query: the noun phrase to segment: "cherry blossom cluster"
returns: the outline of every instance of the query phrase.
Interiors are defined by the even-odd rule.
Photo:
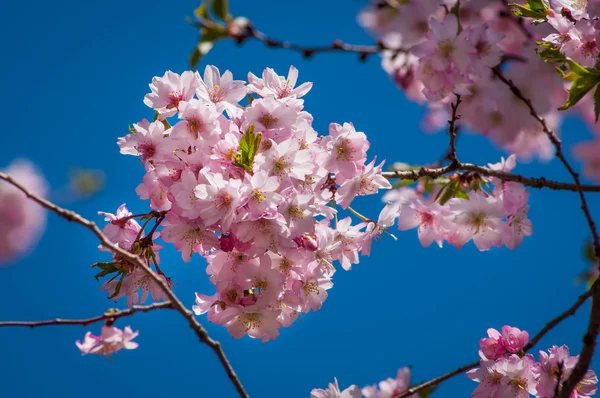
[[[543,116],[550,129],[556,130],[561,120],[557,108],[565,103],[566,95],[565,84],[555,69],[536,54],[536,40],[541,40],[549,34],[551,28],[548,24],[532,25],[529,19],[521,20],[513,15],[506,1],[496,0],[417,0],[402,1],[375,1],[359,14],[359,23],[375,35],[383,43],[382,66],[411,100],[426,104],[429,110],[424,123],[425,130],[440,130],[445,127],[454,93],[462,95],[461,114],[461,125],[471,132],[478,132],[506,150],[522,158],[538,157],[549,160],[554,154],[554,148],[537,121],[530,117],[528,108],[511,93],[508,87],[496,78],[490,68],[497,67],[526,94],[539,114]]]
[[[568,346],[554,346],[547,351],[539,351],[539,362],[530,354],[523,352],[529,341],[529,333],[505,324],[500,331],[490,328],[487,332],[489,337],[480,339],[480,347],[481,367],[468,371],[467,375],[471,380],[480,383],[470,396],[476,398],[494,398],[507,397],[526,398],[532,395],[539,398],[551,398],[555,396],[555,392],[569,376],[577,362],[579,356],[570,356]],[[375,385],[362,388],[353,385],[341,391],[336,378],[326,389],[312,389],[311,398],[389,398],[395,398],[407,392],[411,386],[410,368],[400,368],[395,379],[389,378]],[[586,398],[596,395],[598,379],[593,370],[588,370],[584,378],[573,391],[571,398]],[[419,394],[415,393],[408,398],[418,398]]]
[[[361,389],[357,385],[352,385],[341,392],[336,378],[333,383],[330,383],[327,389],[312,389],[310,398],[362,398],[363,396],[366,398],[395,398],[407,392],[411,385],[410,369],[407,367],[399,369],[395,378],[388,378],[380,382],[376,385],[367,386]],[[420,394],[416,393],[409,396],[408,398],[418,398]]]
[[[472,380],[480,383],[471,395],[473,397],[502,397],[506,396],[527,398],[531,395],[541,398],[550,398],[555,396],[555,392],[569,376],[577,362],[578,356],[570,356],[568,347],[564,345],[560,347],[554,346],[547,351],[539,351],[539,362],[536,362],[533,355],[524,353],[523,349],[529,341],[529,333],[505,324],[500,332],[495,329],[487,329],[488,337],[480,339],[480,346],[481,368],[474,369],[468,372],[467,376]],[[598,379],[594,371],[590,369],[582,380],[573,391],[570,398],[585,398],[596,395]]]
[[[351,217],[338,217],[338,210],[355,211],[349,206],[356,196],[373,194],[392,186],[381,174],[383,163],[367,162],[368,139],[350,123],[329,125],[329,135],[320,137],[312,127],[313,117],[304,110],[304,95],[312,88],[312,82],[297,85],[298,71],[292,66],[286,78],[267,68],[259,78],[250,72],[247,83],[233,79],[231,72],[220,73],[216,67],[207,65],[203,78],[196,72],[186,71],[180,75],[169,71],[153,79],[144,102],[157,113],[154,121],[143,120],[130,127],[131,133],[117,140],[122,153],[139,157],[147,171],[136,191],[141,198],[150,201],[151,213],[134,216],[123,204],[115,214],[101,213],[108,222],[103,231],[119,247],[140,255],[167,284],[171,283],[159,267],[159,245],[153,242],[159,236],[165,242],[172,243],[187,263],[196,252],[207,260],[206,271],[216,289],[215,295],[196,294],[195,314],[207,313],[210,321],[225,326],[233,337],[239,338],[247,334],[265,341],[274,339],[282,326],[289,327],[300,314],[320,309],[331,287],[335,260],[346,270],[359,262],[359,253],[369,254],[371,240],[380,236],[397,216],[397,207],[386,206],[382,214],[390,213],[382,223],[362,218],[354,225]],[[115,300],[126,295],[128,305],[144,302],[150,293],[154,301],[164,299],[162,289],[142,270],[117,256],[111,262],[95,264],[102,270],[96,277],[112,277],[102,286]],[[144,230],[149,226],[154,226],[150,234]]]
[[[87,332],[84,338],[83,342],[77,340],[76,345],[82,353],[82,355],[91,354],[103,355],[107,357],[122,349],[126,349],[128,350],[137,348],[138,344],[132,341],[138,334],[138,332],[133,332],[129,325],[122,330],[114,326],[106,325],[102,327],[100,336],[94,336],[91,332]]]
[[[129,261],[117,255],[113,255],[113,262],[97,263],[93,265],[101,270],[96,276],[97,279],[110,275],[113,276],[102,284],[101,289],[108,292],[109,298],[117,300],[123,297],[127,297],[127,305],[130,306],[145,303],[149,295],[153,301],[165,300],[166,296],[159,286],[144,270],[137,267]],[[140,255],[148,261],[149,265],[153,264],[156,268],[159,277],[170,286],[170,281],[159,268],[160,258],[158,251],[163,247],[152,240],[159,235],[155,234],[146,236],[144,230],[124,204],[117,209],[116,214],[99,212],[108,223],[102,230],[109,240],[121,248]],[[98,249],[108,251],[101,245]],[[152,220],[146,216],[146,221]]]
[[[528,204],[529,192],[522,184],[477,176],[467,173],[450,176],[449,181],[442,180],[443,184],[437,184],[429,179],[421,180],[415,189],[406,187],[391,191],[384,195],[384,200],[396,203],[399,207],[398,229],[403,230],[417,228],[420,242],[425,248],[435,242],[441,247],[445,240],[459,249],[472,240],[479,250],[483,251],[504,245],[510,249],[514,249],[522,243],[524,236],[532,236],[532,224],[527,215],[529,208]],[[502,158],[501,162],[488,165],[491,170],[510,172],[516,167],[516,156],[512,155],[507,159]],[[450,198],[444,203],[446,196]]]
[[[33,248],[38,241],[46,226],[46,212],[39,205],[27,198],[25,194],[14,186],[4,181],[0,181],[0,266],[10,264]],[[30,191],[42,197],[47,196],[48,188],[46,181],[34,165],[28,160],[20,159],[14,161],[2,171],[13,178]]]

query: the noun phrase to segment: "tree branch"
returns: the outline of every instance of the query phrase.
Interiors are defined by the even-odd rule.
[[[307,59],[318,53],[340,52],[353,53],[358,54],[361,61],[365,61],[370,55],[379,53],[385,50],[390,50],[397,54],[408,51],[403,49],[397,49],[387,48],[382,42],[378,42],[376,46],[350,44],[337,40],[333,41],[330,45],[316,46],[305,46],[285,41],[278,40],[268,36],[262,32],[255,29],[252,23],[248,21],[248,25],[245,28],[240,30],[238,26],[228,26],[226,30],[226,36],[241,44],[250,38],[261,42],[266,46],[270,48],[278,48],[290,50],[300,53]],[[192,23],[199,28],[205,28],[211,30],[217,29],[221,30],[223,26],[216,27],[214,22],[199,18]]]
[[[573,179],[580,197],[581,207],[586,219],[593,238],[594,252],[597,258],[600,258],[600,238],[594,221],[591,216],[589,209],[580,181],[579,176],[566,159],[562,150],[562,142],[554,132],[549,129],[545,121],[536,111],[530,99],[524,96],[518,87],[510,80],[503,75],[499,68],[492,68],[494,75],[507,85],[513,94],[523,102],[528,108],[532,117],[536,119],[556,149],[556,156],[563,164]],[[572,391],[583,378],[591,362],[591,359],[595,350],[597,333],[600,331],[600,293],[596,283],[594,284],[593,293],[592,308],[587,332],[583,339],[584,345],[580,354],[579,359],[575,367],[565,383],[560,393],[559,398],[568,398]]]
[[[61,319],[57,318],[52,320],[36,321],[0,321],[0,327],[27,327],[32,328],[46,326],[75,325],[79,325],[84,326],[105,320],[113,321],[120,318],[130,316],[138,312],[148,312],[159,309],[174,309],[170,302],[162,302],[160,303],[154,303],[150,305],[140,306],[135,305],[129,308],[120,310],[115,309],[106,311],[104,314],[91,318],[85,319]]]
[[[26,196],[39,204],[48,210],[67,220],[81,225],[87,228],[100,240],[101,244],[112,252],[125,258],[145,271],[150,278],[158,285],[168,298],[174,309],[178,311],[187,321],[190,327],[198,337],[201,342],[207,344],[216,354],[227,373],[229,378],[235,387],[239,395],[244,398],[248,398],[248,394],[245,391],[239,379],[227,358],[219,342],[212,339],[208,334],[206,330],[196,319],[191,311],[187,309],[166,283],[154,272],[150,268],[140,257],[125,250],[112,243],[108,238],[98,227],[95,223],[70,210],[64,209],[45,199],[33,193],[8,175],[0,172],[0,180],[3,180],[11,184],[23,192]]]
[[[461,95],[455,94],[456,98],[456,102],[451,104],[451,108],[452,112],[451,119],[447,122],[449,123],[449,127],[448,131],[450,140],[449,143],[449,149],[447,157],[452,165],[459,165],[460,163],[457,157],[456,139],[457,135],[457,129],[456,122],[461,116],[457,114],[457,110],[461,102]]]
[[[428,177],[437,178],[445,174],[456,171],[473,171],[485,176],[498,178],[504,181],[511,181],[520,183],[526,186],[540,189],[545,188],[578,192],[578,187],[574,184],[558,182],[541,177],[537,178],[533,177],[527,177],[517,174],[494,170],[468,163],[459,163],[437,168],[422,168],[415,170],[397,170],[381,173],[388,179],[416,180],[421,177]],[[581,189],[586,192],[600,192],[600,186],[596,185],[580,185]]]
[[[560,323],[569,317],[574,315],[577,311],[589,297],[600,291],[600,282],[596,281],[590,290],[580,296],[576,302],[571,307],[547,323],[530,341],[523,349],[524,352],[528,352],[549,332]],[[446,380],[479,366],[480,362],[476,362],[462,366],[448,373],[413,387],[404,393],[394,398],[405,398],[420,391],[429,387],[435,386]],[[598,321],[600,323],[600,317]]]

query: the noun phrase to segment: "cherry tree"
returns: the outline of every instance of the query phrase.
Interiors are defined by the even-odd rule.
[[[148,204],[148,212],[133,215],[124,204],[115,210],[97,212],[105,220],[102,226],[46,199],[48,188],[39,171],[27,161],[16,161],[0,173],[0,261],[6,264],[31,250],[45,227],[45,209],[86,228],[99,239],[100,261],[94,264],[103,292],[127,308],[111,309],[93,318],[38,321],[0,321],[0,327],[37,327],[53,325],[96,325],[74,344],[83,353],[110,356],[120,350],[139,349],[134,328],[115,326],[116,321],[142,311],[171,310],[180,313],[201,342],[212,348],[240,397],[249,396],[219,342],[210,337],[202,323],[206,321],[225,327],[232,338],[276,339],[283,328],[294,327],[301,316],[325,307],[336,271],[349,272],[376,248],[378,239],[396,239],[401,233],[416,233],[423,248],[472,245],[480,251],[515,250],[533,234],[533,222],[528,216],[530,189],[569,191],[578,198],[593,242],[587,247],[594,266],[587,276],[588,288],[575,303],[534,334],[510,325],[489,329],[479,342],[479,359],[426,382],[413,384],[409,367],[400,367],[396,376],[365,386],[339,384],[333,373],[328,387],[305,392],[312,397],[377,397],[394,398],[435,396],[435,387],[458,374],[474,381],[472,397],[589,397],[596,394],[598,378],[590,367],[600,326],[600,287],[597,282],[600,239],[590,208],[590,194],[600,192],[600,185],[585,185],[567,157],[557,130],[564,115],[572,112],[582,118],[596,134],[600,105],[599,35],[596,30],[600,1],[530,0],[510,4],[502,0],[373,0],[358,16],[358,22],[374,36],[375,45],[354,45],[339,40],[313,48],[272,38],[256,28],[249,18],[235,15],[225,0],[204,1],[194,12],[193,24],[201,30],[198,44],[190,56],[190,69],[152,77],[144,101],[150,115],[139,115],[117,143],[121,154],[137,157],[146,172],[134,192]],[[232,40],[241,45],[253,39],[271,48],[298,52],[307,59],[323,53],[355,53],[361,61],[378,55],[391,80],[409,99],[427,107],[426,129],[447,132],[448,151],[438,160],[426,159],[418,166],[381,161],[370,149],[369,134],[349,121],[330,121],[328,132],[314,130],[309,93],[313,87],[293,65],[286,72],[267,68],[257,75],[237,76],[209,64],[197,72],[197,64],[222,40]],[[190,310],[177,295],[168,267],[161,263],[160,249],[173,244],[185,263],[201,258],[213,290],[195,292],[195,305]],[[578,310],[589,299],[593,302],[580,354],[563,345],[536,347],[543,336]],[[462,162],[457,139],[463,128],[481,134],[508,153],[483,165]],[[556,156],[571,177],[571,182],[514,173],[519,160],[547,161]],[[600,182],[599,136],[594,141],[579,143],[574,150],[587,178]],[[357,196],[380,195],[383,203],[375,220],[354,204]]]

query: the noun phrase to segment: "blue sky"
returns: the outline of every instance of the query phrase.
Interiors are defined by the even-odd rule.
[[[504,249],[481,253],[470,244],[462,250],[420,246],[415,230],[397,234],[398,242],[383,238],[352,272],[339,271],[334,278],[335,285],[321,311],[308,314],[274,341],[265,344],[248,338],[233,340],[223,328],[200,318],[212,336],[220,341],[251,397],[307,397],[313,387],[324,387],[336,376],[343,386],[353,383],[363,386],[394,376],[399,367],[412,365],[415,382],[423,381],[477,359],[478,342],[488,328],[509,324],[536,333],[545,323],[571,305],[584,288],[573,281],[587,266],[580,253],[589,233],[575,193],[532,190],[530,200],[534,234],[515,251]],[[65,185],[71,167],[101,169],[107,174],[106,189],[95,197],[71,205],[76,212],[100,222],[97,210],[112,211],[125,202],[134,213],[147,211],[147,204],[134,195],[144,171],[135,158],[119,155],[116,139],[127,133],[127,125],[152,114],[142,101],[152,77],[167,70],[184,71],[198,33],[184,21],[198,4],[194,1],[162,2],[153,1],[47,2],[25,0],[0,4],[0,42],[5,56],[0,64],[3,90],[0,105],[4,112],[0,165],[25,156],[38,164],[55,190]],[[201,344],[177,313],[165,311],[125,318],[116,324],[140,330],[138,351],[118,353],[110,362],[101,357],[82,357],[74,344],[87,330],[80,327],[0,330],[0,376],[2,396],[103,397],[110,394],[127,397],[235,397],[235,393],[212,351]],[[268,50],[259,43],[249,42],[241,47],[223,41],[202,61],[232,71],[235,78],[244,79],[249,70],[258,75],[267,65],[284,74],[292,63],[300,70],[300,81],[314,81],[314,87],[305,100],[306,109],[314,115],[316,131],[325,132],[329,123],[351,121],[371,138],[371,157],[417,164],[436,160],[446,150],[447,135],[425,135],[419,129],[423,109],[410,102],[391,83],[375,57],[362,64],[351,54],[326,54],[307,61],[294,52]],[[34,252],[11,268],[0,268],[0,319],[31,320],[59,317],[92,317],[113,306],[94,279],[91,264],[108,258],[98,251],[93,235],[50,214],[48,229]],[[232,13],[249,17],[258,28],[274,37],[307,44],[329,43],[335,39],[358,43],[372,42],[355,22],[358,9],[365,3],[357,0],[247,1],[232,0]],[[201,257],[186,265],[170,246],[161,255],[164,270],[176,281],[175,290],[187,306],[192,306],[195,291],[212,293]],[[578,353],[587,321],[587,303],[577,315],[562,324],[541,341],[539,348],[565,344]],[[460,159],[481,164],[497,161],[502,154],[481,136],[466,135],[459,140]],[[518,165],[517,172],[567,181],[570,177],[557,161]],[[476,386],[463,375],[443,384],[436,396],[466,397]],[[566,146],[591,136],[581,121],[568,119],[563,130]],[[367,216],[376,217],[381,206],[379,196],[357,202]],[[597,199],[588,194],[594,216],[600,215]]]

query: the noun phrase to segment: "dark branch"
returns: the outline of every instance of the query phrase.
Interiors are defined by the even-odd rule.
[[[260,41],[267,47],[272,48],[288,49],[299,53],[307,59],[318,53],[344,52],[358,54],[361,61],[365,61],[371,55],[379,53],[385,50],[389,50],[397,54],[408,51],[404,49],[394,49],[386,47],[382,42],[378,42],[376,46],[350,44],[337,40],[333,41],[330,45],[316,46],[305,46],[272,38],[254,28],[250,21],[245,28],[241,29],[236,26],[228,26],[226,32],[227,36],[240,44],[244,43],[247,39],[252,39]],[[199,28],[205,28],[211,30],[217,29],[222,31],[223,27],[205,19],[199,18],[192,23]]]
[[[576,302],[569,308],[565,311],[547,323],[531,340],[524,348],[524,352],[528,352],[549,332],[560,323],[569,317],[575,315],[576,312],[589,297],[599,290],[598,286],[600,282],[595,282],[591,289],[580,296]],[[394,398],[405,398],[422,390],[439,384],[444,381],[474,368],[478,366],[480,362],[479,361],[459,367],[453,371],[411,388],[406,392]]]
[[[121,256],[145,271],[148,276],[158,285],[168,298],[174,309],[178,311],[187,321],[190,327],[198,337],[201,342],[206,344],[215,352],[240,396],[244,398],[248,398],[248,394],[245,391],[240,381],[228,360],[219,342],[212,339],[208,334],[205,328],[197,321],[192,312],[185,307],[185,306],[173,292],[165,281],[156,274],[140,257],[125,250],[112,243],[104,233],[99,229],[95,223],[70,210],[64,209],[45,199],[38,196],[30,191],[7,174],[0,172],[0,180],[3,180],[11,184],[23,192],[26,196],[39,204],[48,210],[67,220],[81,225],[87,228],[100,240],[101,244],[112,252]]]
[[[449,143],[449,149],[447,158],[448,158],[452,165],[461,165],[457,157],[456,139],[457,135],[457,127],[456,122],[461,116],[457,114],[457,110],[461,102],[461,95],[455,94],[456,98],[456,102],[451,104],[452,113],[451,118],[448,122],[449,122],[449,129],[448,131],[450,140]]]
[[[563,164],[573,179],[580,197],[581,207],[586,219],[593,238],[594,252],[597,258],[600,258],[600,238],[594,221],[591,216],[578,174],[566,159],[562,150],[562,142],[554,132],[549,129],[545,121],[536,111],[532,104],[531,100],[523,95],[519,88],[510,80],[506,78],[498,68],[493,68],[492,71],[500,80],[510,88],[511,92],[525,104],[528,108],[532,117],[536,119],[556,149],[556,156]],[[592,308],[587,332],[584,338],[584,344],[577,363],[571,374],[565,382],[558,398],[568,398],[573,390],[585,375],[590,364],[595,348],[597,335],[600,330],[600,292],[595,282],[592,289],[593,293]]]
[[[421,177],[428,177],[437,178],[448,173],[458,171],[469,171],[476,172],[484,176],[495,177],[504,181],[511,181],[520,183],[526,186],[540,189],[545,188],[578,192],[578,187],[574,184],[565,183],[552,181],[542,177],[537,178],[533,177],[527,177],[517,174],[494,170],[468,163],[461,163],[457,164],[451,164],[447,166],[438,168],[422,168],[415,170],[399,170],[383,172],[383,176],[389,179],[416,180]],[[600,186],[590,185],[581,185],[581,189],[586,192],[600,192]]]
[[[57,318],[52,320],[36,321],[0,321],[0,327],[27,327],[32,328],[44,326],[77,325],[84,326],[102,321],[108,321],[113,322],[117,319],[133,315],[137,312],[147,312],[159,309],[173,309],[171,302],[162,302],[160,303],[154,303],[150,305],[142,306],[133,306],[129,308],[121,310],[113,309],[114,310],[109,310],[103,314],[92,318],[84,319],[61,319]]]

